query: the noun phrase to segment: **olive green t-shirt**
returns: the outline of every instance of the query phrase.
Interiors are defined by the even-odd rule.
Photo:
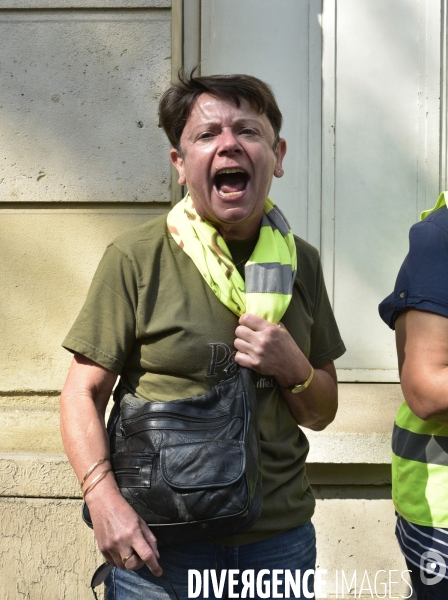
[[[238,318],[219,301],[200,274],[193,262],[173,240],[166,227],[166,217],[162,215],[120,236],[108,246],[95,274],[84,305],[63,344],[68,350],[82,354],[108,369],[121,375],[123,385],[132,393],[146,400],[167,401],[203,394],[220,381],[233,375],[236,369],[234,342]],[[308,452],[308,440],[292,418],[274,377],[258,375],[257,387],[262,460],[263,508],[261,517],[249,532],[224,540],[229,545],[251,543],[288,530],[309,520],[314,510],[314,498],[305,474],[305,459]],[[296,237],[298,268],[291,304],[281,321],[314,367],[320,367],[338,358],[345,350],[327,297],[317,250],[302,240]]]

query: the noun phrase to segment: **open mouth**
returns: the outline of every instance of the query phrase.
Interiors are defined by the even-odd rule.
[[[238,196],[245,190],[249,177],[242,169],[236,168],[230,168],[228,169],[224,169],[217,173],[214,178],[214,184],[219,194],[223,197],[229,198]]]

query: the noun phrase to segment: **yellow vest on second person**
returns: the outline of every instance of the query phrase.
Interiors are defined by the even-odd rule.
[[[432,421],[424,421],[415,415],[404,401],[399,410],[395,422],[392,441],[392,495],[396,511],[408,521],[419,525],[448,528],[448,427]],[[442,192],[434,208],[421,213],[420,221],[446,204],[445,193]]]

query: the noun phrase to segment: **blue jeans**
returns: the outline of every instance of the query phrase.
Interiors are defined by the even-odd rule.
[[[304,525],[262,541],[242,546],[223,546],[206,543],[197,543],[185,544],[160,550],[160,563],[164,572],[161,578],[153,576],[146,566],[136,571],[113,569],[106,579],[106,600],[176,600],[174,589],[180,600],[191,598],[281,598],[314,598],[314,573],[316,557],[315,534],[314,527],[310,521]],[[229,573],[230,569],[239,571],[237,573]],[[286,596],[285,592],[289,587],[290,595]],[[313,569],[312,573],[305,572]]]

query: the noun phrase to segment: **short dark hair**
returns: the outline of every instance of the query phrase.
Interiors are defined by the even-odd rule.
[[[195,102],[200,95],[205,93],[220,98],[232,100],[238,108],[243,99],[249,102],[250,106],[260,114],[265,114],[273,127],[275,137],[274,150],[278,142],[283,119],[270,85],[255,77],[241,74],[229,75],[194,76],[195,68],[188,75],[181,70],[178,75],[178,82],[170,86],[163,95],[159,104],[159,126],[163,127],[173,147],[180,151],[180,138]]]

